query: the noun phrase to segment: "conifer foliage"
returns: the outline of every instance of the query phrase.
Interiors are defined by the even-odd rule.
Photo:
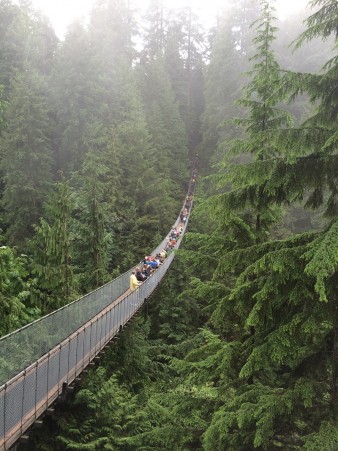
[[[78,196],[77,215],[77,224],[76,243],[75,247],[78,255],[77,260],[77,265],[81,268],[80,272],[82,281],[81,288],[86,292],[99,287],[107,281],[109,276],[108,271],[109,253],[111,237],[107,230],[108,216],[107,187],[109,186],[107,178],[108,169],[104,164],[100,155],[95,155],[92,151],[87,153],[83,168],[78,175],[80,187],[80,195]]]
[[[52,311],[64,305],[74,298],[74,283],[72,263],[72,216],[73,204],[69,184],[63,180],[57,184],[55,192],[51,194],[49,202],[46,205],[46,216],[40,220],[40,224],[35,227],[36,233],[31,243],[34,257],[32,269],[37,278],[37,285],[39,288],[39,300],[41,303],[41,310],[45,313]]]
[[[205,40],[190,8],[170,14],[160,1],[153,1],[146,17],[142,51],[133,44],[139,31],[129,0],[98,0],[93,9],[87,26],[73,23],[63,41],[56,44],[55,35],[39,15],[34,15],[28,4],[0,0],[0,81],[3,86],[0,108],[0,170],[1,222],[0,273],[0,335],[72,301],[76,295],[94,289],[137,262],[171,226],[180,206],[188,173],[187,160],[200,146],[202,171],[209,172],[213,161],[220,161],[219,172],[199,184],[200,198],[189,223],[189,233],[164,283],[132,326],[119,335],[116,346],[107,352],[101,367],[91,372],[70,403],[60,408],[63,414],[49,424],[55,434],[46,431],[35,438],[33,449],[66,449],[269,450],[337,449],[338,326],[337,297],[338,272],[337,139],[337,25],[338,9],[337,0],[312,0],[313,14],[307,19],[307,29],[295,42],[296,52],[309,40],[322,38],[326,56],[331,40],[335,43],[330,59],[318,73],[291,72],[278,63],[293,57],[275,43],[278,36],[272,1],[234,0],[227,20],[219,24],[212,39],[210,64],[205,64]],[[283,218],[292,206],[320,218],[317,229],[295,234],[283,228]],[[297,121],[293,121],[289,110],[297,111]],[[9,33],[2,30],[10,22]]]
[[[16,77],[12,79],[11,90],[5,117],[6,125],[1,144],[3,149],[2,154],[1,169],[4,174],[4,183],[3,204],[5,212],[5,219],[8,226],[7,236],[10,243],[19,245],[24,248],[27,238],[33,235],[33,225],[37,223],[42,212],[42,207],[51,185],[51,175],[52,161],[50,135],[49,109],[46,83],[34,67],[26,65],[24,73],[18,73]]]
[[[236,142],[234,148],[238,153],[247,151],[255,155],[255,160],[245,165],[231,167],[224,180],[231,183],[229,192],[216,198],[218,218],[225,211],[230,214],[250,206],[256,213],[266,215],[272,207],[301,200],[309,208],[317,209],[323,204],[333,220],[331,224],[318,233],[311,232],[277,241],[271,240],[239,249],[233,248],[220,258],[216,276],[225,277],[230,283],[230,292],[221,299],[212,317],[212,325],[227,339],[222,351],[230,363],[218,383],[221,407],[216,410],[204,437],[204,449],[249,449],[253,447],[265,449],[314,449],[321,439],[332,450],[336,445],[336,331],[337,317],[335,305],[336,295],[337,267],[334,249],[336,223],[334,201],[335,184],[330,167],[334,165],[336,122],[335,102],[327,102],[327,83],[331,76],[335,58],[328,63],[322,75],[288,73],[283,80],[284,89],[280,88],[276,64],[269,65],[271,54],[267,49],[269,18],[267,12],[268,2],[262,2],[264,19],[257,31],[256,43],[265,55],[265,78],[253,78],[248,92],[255,93],[262,102],[246,100],[240,102],[250,108],[256,121],[244,120],[237,123],[247,126],[247,139]],[[316,113],[296,129],[291,127],[286,115],[277,113],[274,105],[278,98],[273,95],[274,91],[282,95],[289,91],[294,99],[297,93],[308,92]],[[324,38],[328,37],[318,20],[328,22],[336,14],[337,2],[313,2],[313,6],[323,5],[308,21],[310,26],[298,42],[319,33]],[[330,435],[323,438],[323,430]],[[257,218],[254,224],[257,233]]]
[[[0,246],[0,314],[2,319],[0,329],[0,335],[4,335],[21,326],[26,322],[34,319],[40,313],[38,309],[34,309],[30,310],[28,305],[25,306],[30,294],[29,284],[25,280],[28,272],[26,260],[24,256],[17,256],[14,250],[7,246]]]

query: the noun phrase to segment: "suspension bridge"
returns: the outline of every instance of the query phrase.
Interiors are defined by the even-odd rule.
[[[105,285],[52,313],[5,336],[0,339],[0,451],[7,451],[16,447],[19,442],[28,440],[27,431],[34,425],[39,425],[43,414],[52,412],[51,406],[59,399],[64,398],[67,392],[72,389],[72,385],[87,368],[94,365],[103,349],[109,344],[128,321],[132,318],[163,279],[175,256],[175,250],[179,247],[189,222],[187,217],[181,236],[172,252],[168,255],[163,264],[134,291],[129,290],[130,275],[136,266]],[[150,254],[154,256],[166,246],[167,237]],[[190,181],[188,193],[194,193],[195,181],[194,176]],[[179,216],[173,227],[177,227],[180,222]]]

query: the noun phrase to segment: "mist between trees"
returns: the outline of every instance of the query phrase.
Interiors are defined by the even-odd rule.
[[[28,447],[35,450],[89,449],[158,450],[333,450],[338,448],[337,409],[338,315],[337,307],[337,168],[337,34],[338,6],[335,0],[313,0],[307,16],[299,14],[278,22],[272,2],[245,0],[232,1],[219,14],[214,28],[204,30],[191,7],[172,11],[153,0],[142,19],[122,0],[97,1],[86,25],[74,22],[61,42],[48,22],[25,2],[0,0],[0,210],[0,332],[2,336],[64,305],[126,271],[159,244],[179,213],[188,185],[193,160],[198,153],[198,187],[187,235],[169,274],[147,306],[71,397],[32,439]]]

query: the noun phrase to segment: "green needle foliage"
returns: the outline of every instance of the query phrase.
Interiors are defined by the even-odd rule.
[[[51,185],[51,174],[52,160],[50,136],[49,109],[46,84],[43,79],[35,69],[27,65],[23,74],[19,73],[12,81],[12,88],[5,114],[6,126],[1,143],[2,150],[1,169],[4,174],[4,189],[2,203],[5,213],[4,217],[8,228],[7,235],[9,242],[24,248],[27,239],[33,235],[33,225],[37,223],[42,213],[42,207]]]
[[[17,257],[16,250],[4,245],[0,250],[0,333],[6,333],[40,312],[46,313],[72,300],[78,286],[80,292],[91,290],[139,260],[170,227],[181,204],[180,194],[186,180],[187,161],[199,147],[201,170],[209,174],[212,161],[221,161],[219,174],[198,182],[200,197],[211,192],[212,197],[197,199],[186,238],[163,284],[143,310],[143,316],[120,334],[118,344],[107,352],[102,367],[88,374],[84,389],[75,394],[75,401],[60,407],[61,413],[34,442],[33,449],[218,450],[332,450],[337,448],[338,327],[337,292],[338,276],[337,139],[337,27],[338,7],[336,0],[315,0],[310,3],[316,9],[294,46],[303,51],[304,61],[287,67],[314,68],[313,59],[329,60],[317,74],[282,70],[275,56],[278,47],[278,61],[292,61],[278,42],[272,2],[260,0],[261,15],[257,21],[257,1],[234,0],[226,21],[219,22],[212,40],[210,64],[205,64],[204,42],[191,7],[172,14],[158,1],[153,1],[147,17],[143,51],[137,52],[132,43],[138,32],[129,0],[97,0],[87,26],[72,24],[64,41],[57,43],[49,27],[25,5],[0,0],[0,77],[6,103],[0,103],[1,161],[0,188],[5,239],[23,248],[34,230],[29,257]],[[293,209],[307,208],[310,219],[316,214],[317,229],[294,234],[279,225],[285,207],[289,218]],[[322,56],[303,49],[306,41],[327,40]],[[61,169],[70,181],[55,182]],[[233,104],[245,82],[241,100]],[[331,40],[336,45],[327,59]],[[296,112],[297,126],[288,112]],[[32,275],[24,269],[31,263]],[[201,119],[204,136],[201,144]]]
[[[302,200],[308,208],[317,209],[326,203],[326,212],[333,220],[331,224],[318,233],[307,233],[280,241],[270,241],[245,247],[228,251],[221,257],[214,277],[230,281],[230,292],[221,299],[211,318],[212,324],[226,339],[224,353],[232,344],[237,362],[225,368],[223,378],[219,383],[219,400],[222,405],[216,411],[204,437],[204,449],[304,449],[313,449],[321,440],[330,447],[321,449],[333,449],[337,441],[336,417],[337,381],[337,318],[336,300],[337,269],[336,253],[335,160],[336,111],[333,74],[335,69],[335,57],[325,66],[323,75],[286,74],[282,90],[273,64],[270,75],[262,78],[268,84],[249,84],[249,93],[255,93],[262,102],[250,99],[243,102],[253,111],[251,118],[237,123],[246,126],[248,139],[235,142],[234,150],[239,154],[244,150],[254,155],[248,165],[231,166],[225,179],[221,177],[220,187],[225,180],[230,184],[230,192],[217,196],[215,204],[219,215],[254,207],[255,212],[266,215],[269,208]],[[265,97],[265,92],[275,86],[277,95],[284,96],[288,91],[293,99],[300,93],[307,93],[315,106],[315,113],[297,129],[288,128],[291,124],[271,109],[270,100],[278,100],[270,94]],[[310,29],[299,40],[320,34],[326,39],[326,32],[320,24],[325,16],[328,24],[336,14],[337,2],[313,2],[324,7],[309,20]],[[265,55],[266,68],[271,57],[267,51],[269,17],[261,23],[256,41]],[[262,39],[261,29],[267,33],[266,40]],[[263,9],[267,15],[266,2],[262,2]],[[257,232],[257,220],[252,230]],[[323,437],[324,429],[328,435]]]
[[[48,313],[66,304],[75,298],[74,281],[72,262],[73,234],[72,218],[73,204],[71,197],[71,191],[68,183],[64,179],[56,184],[56,188],[55,192],[51,194],[49,201],[46,205],[46,216],[40,220],[40,225],[35,227],[36,233],[31,242],[31,246],[33,255],[32,270],[37,279],[36,283],[38,287],[37,297],[43,313]]]
[[[28,272],[27,269],[27,260],[25,256],[17,256],[15,250],[7,246],[0,246],[0,315],[1,319],[0,336],[5,335],[13,330],[22,326],[28,322],[33,320],[38,313],[37,309],[30,309],[28,302],[31,293],[29,284],[26,280]]]
[[[5,117],[5,111],[6,103],[4,99],[3,101],[3,86],[0,85],[0,132],[5,122],[4,115]]]
[[[108,231],[108,207],[109,207],[107,195],[108,179],[107,175],[108,169],[103,163],[103,158],[99,153],[95,154],[91,151],[88,152],[82,169],[77,176],[80,191],[77,197],[77,204],[76,208],[77,212],[77,238],[75,246],[77,254],[76,258],[78,270],[81,275],[81,291],[88,292],[102,285],[107,282],[109,278],[108,271],[109,255],[111,236]]]
[[[230,185],[230,191],[222,195],[217,199],[217,203],[221,202],[223,208],[227,208],[230,213],[239,210],[248,209],[246,213],[252,216],[249,221],[252,225],[258,240],[262,240],[266,237],[266,233],[278,216],[278,210],[270,207],[271,201],[269,191],[266,186],[266,181],[262,179],[260,171],[261,164],[281,154],[278,147],[272,139],[273,132],[289,126],[291,122],[291,117],[287,112],[276,107],[282,99],[278,89],[281,77],[281,70],[272,51],[272,46],[277,28],[273,26],[273,9],[267,1],[261,1],[262,16],[252,24],[256,32],[256,36],[253,41],[257,49],[257,53],[250,59],[254,66],[247,74],[251,79],[244,90],[245,96],[237,102],[248,110],[248,117],[236,119],[234,123],[245,128],[245,136],[230,143],[230,147],[227,158],[223,164],[227,168],[226,173],[218,182],[220,187]],[[249,171],[247,163],[238,164],[234,163],[229,165],[229,157],[248,155],[252,163]],[[222,145],[227,147],[227,142]]]

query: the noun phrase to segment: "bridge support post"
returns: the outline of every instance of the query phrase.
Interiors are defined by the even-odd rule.
[[[66,401],[67,391],[68,384],[67,382],[63,382],[62,385],[62,391],[60,396],[60,400],[63,402]]]

